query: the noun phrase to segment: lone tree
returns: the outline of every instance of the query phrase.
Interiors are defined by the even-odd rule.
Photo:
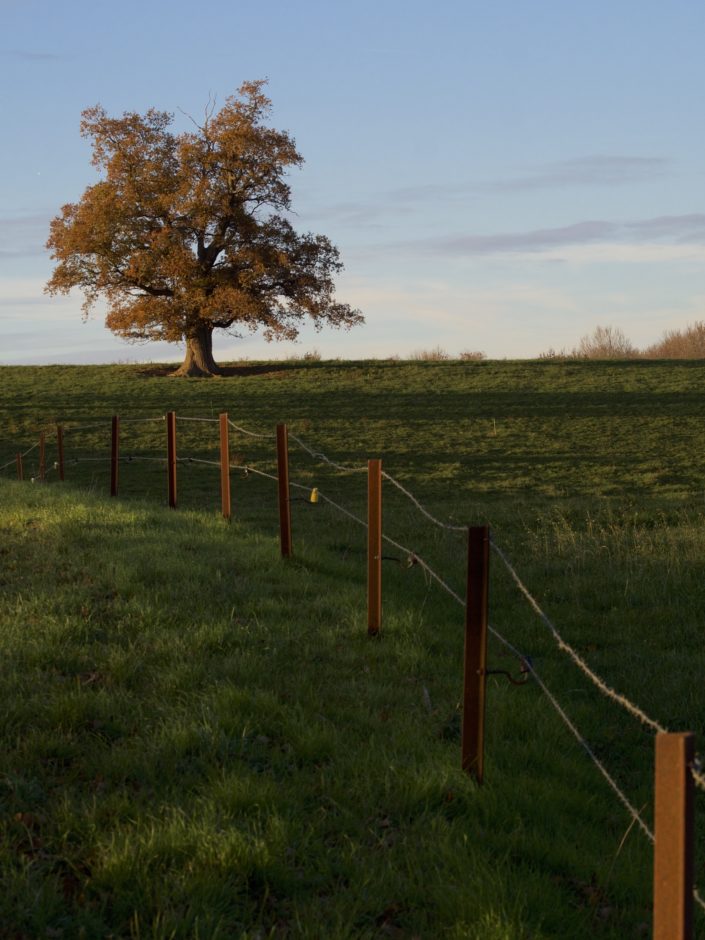
[[[264,81],[245,82],[217,113],[211,102],[202,126],[194,122],[195,130],[178,134],[169,131],[174,115],[151,109],[144,114],[126,113],[120,118],[110,118],[99,104],[82,112],[81,134],[92,140],[92,163],[103,173],[100,181],[86,189],[79,203],[67,204],[52,222],[47,244],[57,265],[45,289],[49,294],[66,293],[76,286],[84,290],[84,319],[100,295],[108,301],[107,328],[129,341],[162,340],[187,343],[184,362],[175,374],[194,376],[220,373],[212,352],[213,330],[222,329],[237,337],[262,327],[266,339],[294,339],[307,315],[319,330],[324,324],[347,328],[364,321],[360,312],[335,301],[333,277],[343,268],[338,251],[325,236],[296,233],[285,216],[291,205],[291,191],[284,178],[287,168],[304,162],[289,134],[266,126],[272,103],[263,91]]]

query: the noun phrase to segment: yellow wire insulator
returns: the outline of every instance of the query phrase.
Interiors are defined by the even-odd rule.
[[[313,488],[310,495],[310,502],[313,503],[318,503],[319,499],[319,495],[318,488]]]

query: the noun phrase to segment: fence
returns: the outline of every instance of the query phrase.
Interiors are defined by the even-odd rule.
[[[370,637],[379,636],[382,626],[382,576],[383,542],[404,553],[409,566],[417,565],[464,609],[465,628],[460,762],[463,769],[481,785],[484,775],[485,692],[487,675],[503,671],[512,682],[535,681],[562,720],[600,772],[633,821],[654,846],[653,891],[653,940],[685,940],[693,935],[693,903],[705,911],[705,902],[694,886],[694,788],[705,790],[705,779],[691,733],[673,733],[606,683],[564,638],[524,583],[502,548],[493,539],[488,526],[466,527],[441,522],[402,484],[383,469],[381,459],[372,459],[362,466],[343,466],[311,448],[280,423],[275,434],[258,434],[233,423],[225,412],[217,418],[185,417],[172,412],[156,418],[131,419],[136,422],[164,422],[166,429],[166,457],[120,456],[120,416],[113,416],[110,425],[110,457],[84,457],[83,460],[110,461],[110,496],[118,496],[120,461],[144,460],[162,462],[166,466],[167,503],[176,510],[179,462],[214,466],[220,469],[221,512],[227,521],[232,517],[230,431],[276,445],[276,475],[251,465],[239,465],[236,469],[277,483],[280,548],[283,558],[293,555],[291,489],[305,490],[311,503],[322,501],[367,529],[367,627]],[[613,701],[655,735],[654,824],[653,833],[535,669],[534,663],[488,623],[488,588],[491,555],[497,556],[512,582],[546,628],[557,646],[605,697]],[[426,519],[442,529],[467,535],[467,578],[465,599],[460,596],[418,553],[383,534],[383,480],[396,487]],[[367,519],[360,518],[319,490],[289,480],[289,439],[315,459],[342,473],[367,473]],[[0,472],[13,468],[18,480],[25,480],[24,459],[38,449],[37,476],[30,479],[45,482],[49,473],[55,471],[60,481],[66,480],[65,430],[107,429],[107,424],[55,426],[57,458],[49,472],[46,465],[47,429],[40,431],[34,444],[0,467]],[[215,423],[219,426],[220,461],[177,456],[177,416],[179,421]],[[521,661],[522,679],[515,679],[505,670],[488,670],[486,666],[488,633]]]

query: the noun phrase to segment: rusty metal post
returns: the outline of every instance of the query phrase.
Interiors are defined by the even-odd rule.
[[[64,482],[64,457],[63,434],[63,427],[57,424],[57,430],[56,428],[57,438],[58,468],[59,480]]]
[[[381,628],[382,602],[382,460],[371,458],[368,462],[368,635],[377,636]]]
[[[168,500],[170,508],[176,508],[177,502],[177,477],[176,454],[176,413],[172,411],[167,413],[167,463],[168,485]]]
[[[220,419],[220,459],[221,481],[221,494],[222,514],[227,520],[231,519],[230,467],[229,448],[229,436],[228,413],[221,413],[219,417]]]
[[[118,495],[119,472],[119,435],[120,425],[119,416],[116,415],[112,417],[111,432],[111,465],[110,494],[112,498]]]
[[[658,733],[655,742],[655,817],[653,924],[653,940],[693,940],[693,871],[694,849],[693,798],[693,781],[691,770],[694,757],[694,735],[690,733]]]
[[[46,471],[46,449],[45,432],[41,431],[39,438],[39,478],[44,483]]]
[[[16,456],[17,473],[17,477],[19,481],[24,481],[23,466],[23,457],[21,453],[17,453]]]
[[[478,784],[482,784],[484,771],[484,740],[487,636],[489,581],[489,526],[469,527],[468,534],[468,562],[465,628],[463,701],[461,743],[462,769],[475,778]]]
[[[278,424],[276,429],[277,437],[278,494],[279,502],[280,530],[281,553],[283,557],[290,557],[292,552],[291,513],[288,457],[288,430],[286,424]]]

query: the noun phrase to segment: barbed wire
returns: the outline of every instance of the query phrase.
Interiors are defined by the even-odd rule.
[[[592,670],[584,660],[562,636],[525,585],[512,565],[496,543],[490,538],[490,545],[501,560],[520,591],[538,616],[551,632],[560,650],[566,653],[580,669],[597,687],[606,696],[619,704],[634,717],[653,730],[660,733],[667,733],[667,729],[658,722],[651,718],[641,709],[633,703],[629,699],[612,688]]]
[[[490,545],[501,560],[520,591],[538,616],[550,630],[559,648],[565,652],[602,693],[623,707],[634,717],[657,732],[666,733],[666,729],[650,717],[627,698],[614,690],[592,670],[577,652],[566,642],[525,585],[504,553],[491,538]],[[654,834],[592,749],[538,673],[529,657],[525,656],[493,627],[488,625],[489,632],[515,656],[521,660],[559,716],[597,768],[620,802],[651,843],[654,844]],[[465,607],[463,598],[414,551],[382,533],[383,540],[405,554],[417,564],[459,604]],[[454,531],[466,531],[467,527],[445,524],[436,519],[411,493],[386,471],[382,471],[382,476],[400,490],[428,519],[441,528]],[[291,438],[310,455],[343,472],[359,472],[367,470],[367,466],[347,467],[336,463],[323,454],[312,450],[295,435],[289,434]],[[366,529],[369,524],[319,490],[318,497]],[[254,474],[278,482],[278,476],[247,465],[229,468]],[[186,456],[176,458],[176,463],[192,463],[220,467],[220,462]],[[120,462],[147,461],[166,462],[167,458],[128,455],[119,458]],[[705,776],[694,767],[690,767],[692,778],[700,789],[705,790]],[[238,426],[228,419],[228,424],[236,430],[253,437],[270,440],[274,435],[256,434]],[[110,457],[69,458],[68,463],[111,461]],[[217,423],[218,419],[177,416],[181,420]],[[127,419],[130,424],[164,420],[165,415],[158,418]],[[705,902],[695,888],[692,897],[704,911]],[[66,430],[86,430],[106,425],[69,426]],[[290,481],[291,487],[310,492],[312,487]],[[40,445],[37,441],[21,455],[25,457]],[[16,463],[16,458],[0,468],[4,470]],[[58,469],[58,464],[54,463],[44,474]]]
[[[648,716],[645,712],[626,697],[612,688],[592,670],[577,652],[564,639],[533,596],[522,582],[518,574],[498,545],[490,538],[490,545],[503,562],[515,583],[534,611],[550,630],[560,649],[568,654],[573,661],[603,694],[621,706],[634,717],[657,733],[669,733],[667,728]],[[705,792],[705,774],[699,772],[694,766],[689,768],[695,785],[701,790]],[[702,758],[697,754],[695,760],[697,764],[702,765]]]
[[[468,527],[440,522],[418,499],[394,477],[386,471],[382,469],[382,476],[403,493],[417,508],[423,515],[440,528],[451,531],[466,532]],[[289,437],[311,456],[328,464],[343,473],[368,472],[368,466],[348,466],[342,465],[332,460],[325,453],[314,451],[296,435],[290,432]]]
[[[349,473],[364,472],[368,471],[368,465],[354,467],[342,465],[332,460],[322,453],[314,451],[303,442],[300,438],[289,431],[287,436],[292,440],[311,456],[315,459],[323,461],[341,472]]]
[[[29,454],[36,449],[40,447],[40,443],[41,442],[37,441],[26,450],[23,452],[19,453],[20,458],[24,458]],[[0,470],[3,470],[17,462],[17,454],[13,459],[3,466]]]
[[[598,769],[628,813],[639,826],[652,844],[654,843],[654,835],[639,813],[629,800],[607,769],[594,752],[567,714],[564,709],[536,671],[529,657],[522,657],[525,667],[530,673],[563,721]],[[495,637],[516,655],[520,655],[513,645],[508,642],[494,628],[489,628]]]
[[[488,631],[514,655],[523,662],[525,667],[533,677],[566,726],[595,765],[616,796],[633,820],[640,828],[651,844],[655,842],[654,834],[605,766],[582,735],[559,702],[536,671],[530,657],[524,655],[492,626],[488,624]],[[464,608],[465,603],[459,595],[439,576],[416,556],[419,563],[423,565],[437,582]],[[697,889],[693,889],[693,897],[697,904],[705,911],[705,902]],[[698,786],[705,786],[705,778],[692,768],[690,770]],[[398,544],[382,535],[385,539],[400,548]]]
[[[278,482],[278,477],[276,476],[248,465],[239,465],[236,469],[243,471],[246,475],[250,473]]]
[[[499,546],[491,539],[489,544],[502,561],[516,585],[539,617],[550,630],[559,648],[564,651],[603,694],[621,706],[641,722],[656,732],[667,733],[667,729],[648,715],[625,696],[613,689],[590,668],[584,660],[562,636],[523,582],[515,569]],[[465,532],[467,527],[443,523],[434,516],[412,493],[384,469],[381,475],[403,493],[423,515],[440,528],[452,531]],[[465,603],[418,554],[383,534],[384,541],[407,554],[460,603]],[[367,470],[366,466],[346,466],[333,461],[324,453],[315,451],[296,435],[289,433],[289,437],[313,458],[324,462],[342,472],[363,472]],[[367,523],[333,500],[324,493],[319,493],[319,498],[367,529]],[[276,435],[264,435],[247,430],[228,419],[229,426],[246,435],[261,439],[271,439]],[[212,466],[220,466],[219,462],[190,457],[176,457],[177,463],[195,463]],[[120,458],[120,462],[147,461],[164,462],[166,458],[156,458],[131,455]],[[217,424],[219,419],[177,415],[177,420]],[[122,423],[145,423],[165,420],[166,414],[156,417],[147,418],[123,419]],[[705,776],[691,767],[692,777],[697,786],[705,792]],[[247,465],[241,469],[277,481],[278,477]],[[66,426],[65,430],[87,430],[106,426],[102,423],[96,424]],[[93,458],[69,458],[69,463],[109,461],[109,457]],[[40,446],[37,442],[20,455],[24,457]],[[16,458],[1,466],[0,470],[4,470],[16,463]],[[311,488],[295,483],[290,484],[307,492]]]
[[[421,513],[438,527],[451,531],[466,532],[468,527],[443,523],[430,513],[413,494],[389,473],[382,469],[382,476],[398,489],[418,508]],[[315,459],[321,460],[340,472],[351,473],[368,471],[368,466],[348,466],[342,465],[332,460],[325,454],[321,452],[314,451],[297,436],[289,431],[289,438],[296,442],[299,446]]]
[[[319,491],[319,499],[320,499],[329,504],[362,526],[366,529],[368,528],[368,524],[357,516],[333,500],[324,493]]]
[[[203,464],[212,466],[221,467],[220,461],[213,461],[200,458],[186,456],[184,457],[177,457],[176,460],[177,463],[192,463]]]
[[[705,776],[698,770],[694,767],[690,767],[690,771],[695,784],[701,790],[705,791]],[[696,754],[696,762],[700,763],[700,759]]]
[[[425,516],[436,525],[441,528],[452,531],[456,531],[467,532],[467,526],[461,526],[443,523],[434,517],[419,501],[416,497],[393,477],[382,469],[382,476],[386,479],[402,492],[422,513]]]
[[[277,436],[274,434],[261,434],[250,431],[236,424],[229,419],[228,420],[229,426],[238,431],[246,435],[255,438],[272,440]]]
[[[147,418],[119,418],[120,426],[127,424],[149,423],[154,422],[162,422],[166,420],[166,414],[155,417]]]
[[[84,425],[62,425],[64,433],[69,432],[95,429],[99,428],[104,429],[110,419],[106,418],[104,422]]]
[[[489,632],[501,643],[522,661],[563,721],[591,759],[631,817],[637,823],[648,838],[653,843],[654,837],[651,831],[635,808],[568,716],[563,708],[538,674],[529,657],[523,654],[493,627],[488,625]],[[464,608],[465,602],[435,571],[416,555],[416,559],[447,593],[451,596]],[[405,552],[409,550],[393,540],[383,535],[384,540]]]

